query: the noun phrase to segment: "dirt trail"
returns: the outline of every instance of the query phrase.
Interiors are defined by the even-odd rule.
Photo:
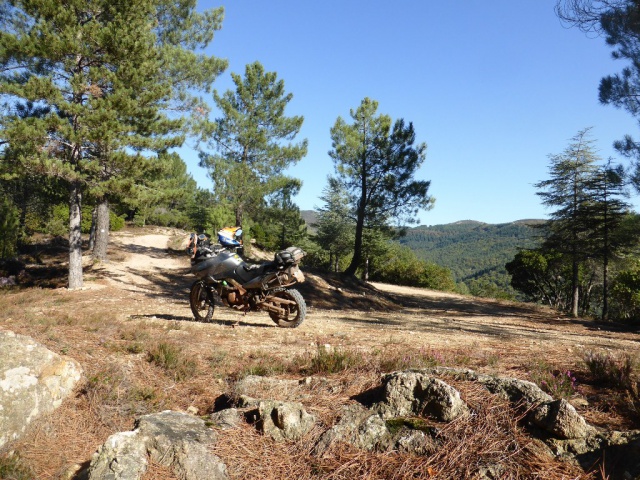
[[[293,338],[321,339],[335,345],[349,345],[367,349],[375,349],[385,345],[409,345],[432,349],[454,349],[470,355],[500,356],[515,366],[538,359],[561,362],[578,358],[585,350],[604,349],[637,352],[640,344],[640,333],[616,330],[612,327],[578,319],[567,319],[548,309],[509,302],[495,301],[421,289],[378,284],[373,284],[375,291],[349,291],[327,286],[314,288],[324,290],[331,288],[336,299],[344,298],[344,304],[353,304],[354,300],[362,302],[373,295],[397,302],[398,307],[392,310],[342,309],[317,308],[315,295],[327,294],[309,289],[305,294],[309,308],[307,320],[296,330],[277,329],[266,314],[256,313],[245,315],[224,307],[219,307],[214,315],[215,320],[241,322],[234,332],[246,348],[278,349],[284,341],[295,345]],[[171,255],[167,248],[171,240],[172,230],[158,230],[151,233],[126,233],[113,235],[109,261],[95,270],[95,278],[86,282],[90,289],[107,289],[118,307],[118,313],[123,319],[133,318],[188,321],[192,319],[186,294],[193,279],[189,272],[188,256]],[[231,328],[220,322],[192,325],[213,331]]]

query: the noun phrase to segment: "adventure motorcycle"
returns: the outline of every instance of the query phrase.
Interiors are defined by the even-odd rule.
[[[191,272],[199,279],[191,286],[190,297],[190,307],[197,321],[211,322],[215,306],[215,294],[219,297],[225,305],[244,312],[263,310],[268,312],[270,317],[279,327],[294,328],[298,326],[304,321],[306,314],[306,304],[299,291],[290,287],[299,282],[304,282],[305,278],[298,264],[306,252],[297,247],[290,247],[275,254],[274,261],[255,265],[245,263],[236,251],[239,247],[222,245],[208,246],[202,245],[197,248],[198,255],[192,260]]]

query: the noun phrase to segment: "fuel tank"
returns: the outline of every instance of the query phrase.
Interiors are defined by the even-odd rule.
[[[237,268],[244,263],[240,256],[236,253],[232,252],[224,251],[210,258],[208,258],[192,266],[191,271],[197,278],[201,279],[210,276],[217,280],[234,276],[234,273]]]

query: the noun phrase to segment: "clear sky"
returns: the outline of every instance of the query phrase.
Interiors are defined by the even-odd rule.
[[[414,123],[418,141],[428,143],[427,158],[416,177],[431,181],[430,193],[437,199],[433,209],[419,214],[421,225],[436,225],[468,219],[496,223],[548,216],[532,184],[548,178],[549,154],[561,153],[578,130],[590,127],[601,156],[628,165],[610,146],[625,134],[638,135],[638,124],[627,112],[598,104],[598,83],[603,76],[619,72],[625,63],[613,60],[603,38],[587,38],[580,30],[564,28],[554,13],[555,0],[399,0],[394,2],[377,0],[234,0],[227,3],[200,0],[198,9],[225,6],[225,20],[206,53],[229,59],[229,67],[213,86],[221,93],[233,87],[229,72],[244,74],[245,65],[259,60],[267,71],[275,71],[293,97],[285,113],[304,116],[305,121],[298,139],[308,138],[308,155],[287,173],[304,181],[296,202],[304,211],[323,205],[319,198],[334,165],[327,152],[331,149],[330,130],[339,115],[349,120],[349,113],[365,96],[379,101],[379,112]],[[199,167],[196,153],[188,145],[180,151],[198,185],[210,189],[212,185],[205,170]]]

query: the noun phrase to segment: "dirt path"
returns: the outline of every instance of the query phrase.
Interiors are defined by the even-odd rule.
[[[574,360],[587,350],[604,349],[637,352],[640,345],[640,333],[622,331],[588,321],[567,319],[548,309],[507,302],[495,301],[421,289],[378,284],[372,284],[381,296],[398,302],[398,308],[391,311],[378,311],[359,309],[340,310],[315,308],[313,291],[305,295],[310,306],[307,319],[297,330],[276,329],[265,313],[243,315],[224,307],[217,309],[214,318],[223,321],[240,321],[240,328],[234,329],[234,334],[241,337],[246,348],[279,348],[284,341],[292,345],[299,344],[292,339],[318,339],[334,345],[347,345],[368,349],[375,349],[385,345],[409,345],[436,350],[458,350],[463,355],[498,356],[514,366],[539,359],[560,362]],[[194,278],[188,273],[188,257],[169,254],[167,248],[175,232],[158,230],[151,233],[136,234],[131,232],[113,235],[109,262],[95,270],[95,278],[86,282],[90,288],[107,289],[119,305],[118,314],[123,319],[135,316],[142,319],[192,320],[187,298],[188,288]],[[194,324],[201,328],[217,331],[231,328],[221,323]],[[372,295],[368,290],[361,293],[350,293],[350,297]],[[336,294],[348,296],[337,289]]]

